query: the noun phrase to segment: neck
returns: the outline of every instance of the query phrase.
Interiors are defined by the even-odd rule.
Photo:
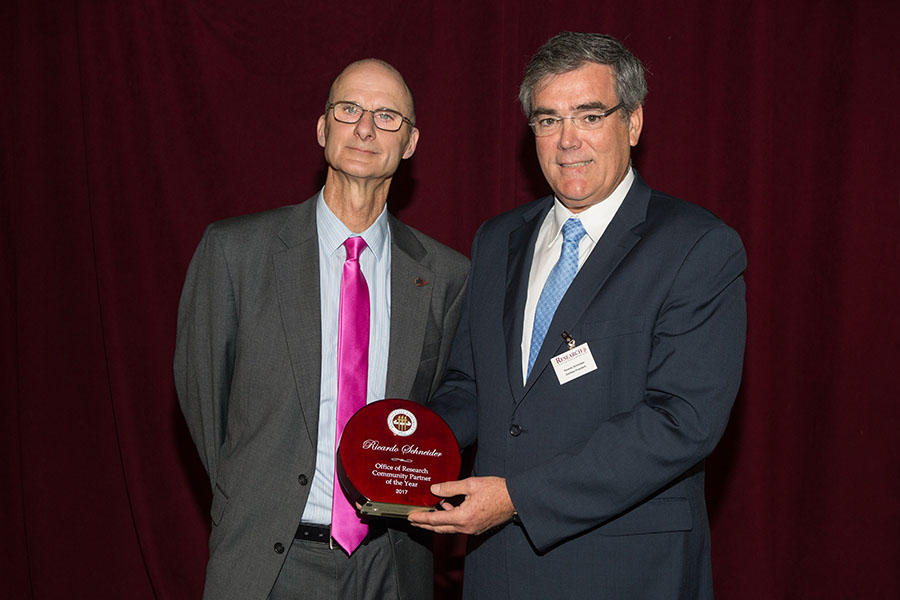
[[[326,204],[333,213],[354,233],[361,233],[370,227],[382,212],[386,203],[391,179],[362,179],[350,177],[329,168],[323,195]]]

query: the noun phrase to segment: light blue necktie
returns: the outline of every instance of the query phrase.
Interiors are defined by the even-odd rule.
[[[573,217],[568,219],[562,227],[563,243],[560,258],[552,269],[544,286],[537,304],[532,332],[529,359],[526,379],[530,374],[560,300],[576,275],[578,267],[578,250],[579,242],[586,232],[579,219]]]

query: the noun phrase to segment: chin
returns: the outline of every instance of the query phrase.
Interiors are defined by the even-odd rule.
[[[599,202],[590,196],[586,197],[580,196],[574,199],[570,196],[568,196],[564,199],[557,194],[557,198],[560,198],[561,202],[570,210],[574,212],[588,208]]]
[[[580,193],[580,190],[570,190],[570,192],[562,191],[562,193],[556,193],[557,198],[560,198],[561,201],[568,206],[571,205],[577,206],[588,202],[589,196]]]

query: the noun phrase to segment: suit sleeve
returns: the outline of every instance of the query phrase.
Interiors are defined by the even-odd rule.
[[[174,363],[175,383],[180,405],[201,459],[215,490],[218,454],[225,437],[229,394],[234,361],[234,350],[238,321],[234,289],[223,247],[215,229],[211,227],[206,230],[189,266],[179,305]]]
[[[738,234],[722,224],[705,232],[687,253],[674,278],[672,286],[653,325],[652,344],[644,399],[631,410],[603,422],[583,443],[507,480],[508,491],[531,541],[539,551],[610,520],[653,495],[703,460],[714,448],[723,433],[740,383],[746,327],[745,292],[743,277],[747,259]]]
[[[429,406],[437,412],[448,424],[456,437],[461,449],[474,444],[477,434],[477,401],[474,364],[472,352],[469,324],[471,289],[473,278],[470,272],[468,280],[462,288],[461,313],[451,349],[448,363],[442,386],[438,390]],[[477,247],[482,228],[478,229],[473,242],[472,251],[473,260],[477,255]]]
[[[453,345],[454,335],[458,330],[463,303],[467,286],[468,269],[466,269],[465,274],[459,278],[460,283],[456,285],[456,289],[444,316],[442,326],[442,342],[439,354],[439,360],[432,383],[429,398],[435,393],[442,383],[445,371]]]

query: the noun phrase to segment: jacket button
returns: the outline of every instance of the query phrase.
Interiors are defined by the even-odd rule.
[[[308,479],[306,475],[301,473],[298,477],[298,481],[300,485],[305,486],[308,484]]]
[[[512,426],[511,424],[509,431],[510,435],[514,437],[518,437],[522,431],[522,430],[521,426],[517,424],[513,424]]]
[[[278,554],[282,554],[284,551],[284,547],[282,543],[278,542],[274,544],[274,551]]]

